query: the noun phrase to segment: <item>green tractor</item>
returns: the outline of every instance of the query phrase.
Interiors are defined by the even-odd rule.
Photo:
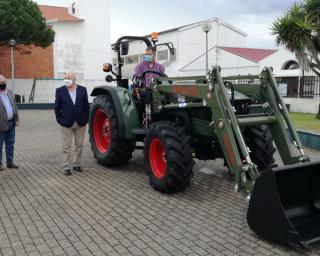
[[[121,56],[128,54],[130,40],[140,40],[148,46],[157,44],[144,37],[125,36],[118,39],[113,49],[118,55],[118,70],[113,70],[111,64],[105,65],[105,71],[113,73],[105,78],[109,82],[116,81],[117,86],[112,85],[96,87],[90,95],[95,97],[91,111],[89,128],[90,140],[93,153],[99,164],[109,167],[123,166],[130,160],[135,149],[143,149],[146,164],[151,186],[164,194],[182,190],[190,184],[193,175],[194,158],[205,160],[222,158],[235,180],[235,191],[242,193],[248,203],[247,222],[251,229],[263,238],[286,244],[308,247],[311,243],[320,240],[320,162],[311,162],[304,153],[302,145],[290,119],[285,103],[279,93],[277,83],[270,68],[264,68],[259,76],[247,76],[221,77],[219,66],[212,68],[206,76],[190,77],[171,77],[152,70],[146,70],[141,77],[133,77],[133,85],[129,88],[127,79],[122,78],[122,67]],[[146,73],[156,73],[161,77],[154,79],[152,88],[146,88],[144,82]],[[284,166],[278,168],[274,161],[275,146],[281,156]],[[166,44],[172,52],[172,43]]]

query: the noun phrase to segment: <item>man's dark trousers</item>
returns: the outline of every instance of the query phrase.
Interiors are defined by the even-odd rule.
[[[2,163],[3,144],[5,143],[5,147],[7,162],[7,164],[9,164],[13,163],[14,152],[15,134],[15,124],[13,120],[8,122],[9,127],[8,131],[4,132],[0,132],[0,163]]]

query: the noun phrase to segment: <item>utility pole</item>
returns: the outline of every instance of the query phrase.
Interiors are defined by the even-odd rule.
[[[209,33],[211,29],[212,27],[212,26],[210,22],[208,22],[202,25],[202,29],[206,34],[206,75],[208,74],[209,68],[208,52],[208,31]]]
[[[14,48],[16,45],[16,41],[13,39],[12,38],[9,42],[10,49],[11,55],[11,74],[12,88],[13,94],[14,92]]]

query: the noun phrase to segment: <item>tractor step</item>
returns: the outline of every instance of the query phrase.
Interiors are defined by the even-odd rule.
[[[132,130],[132,132],[135,136],[137,142],[138,141],[143,142],[145,137],[147,133],[145,129],[146,128],[136,128]],[[136,149],[138,149],[137,147]]]
[[[252,126],[264,124],[271,124],[275,122],[276,122],[276,118],[274,116],[270,116],[262,115],[264,116],[251,115],[253,116],[247,115],[247,116],[240,117],[242,116],[237,116],[237,120],[238,120],[240,126],[243,127],[248,126]]]
[[[138,142],[137,142],[134,148],[137,150],[143,150],[144,148],[144,143],[140,141]]]
[[[145,128],[136,128],[132,130],[132,133],[136,135],[146,135],[147,134],[147,130],[146,132]]]

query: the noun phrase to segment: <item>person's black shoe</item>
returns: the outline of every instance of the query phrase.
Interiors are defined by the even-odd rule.
[[[3,171],[4,170],[2,164],[0,164],[0,171]]]
[[[7,166],[7,168],[14,169],[19,169],[19,165],[18,167],[15,163],[8,163]]]
[[[64,173],[67,177],[68,176],[72,175],[71,171],[68,167],[67,169],[64,169]]]
[[[79,166],[74,166],[73,169],[74,171],[79,172],[83,172],[83,169]]]

